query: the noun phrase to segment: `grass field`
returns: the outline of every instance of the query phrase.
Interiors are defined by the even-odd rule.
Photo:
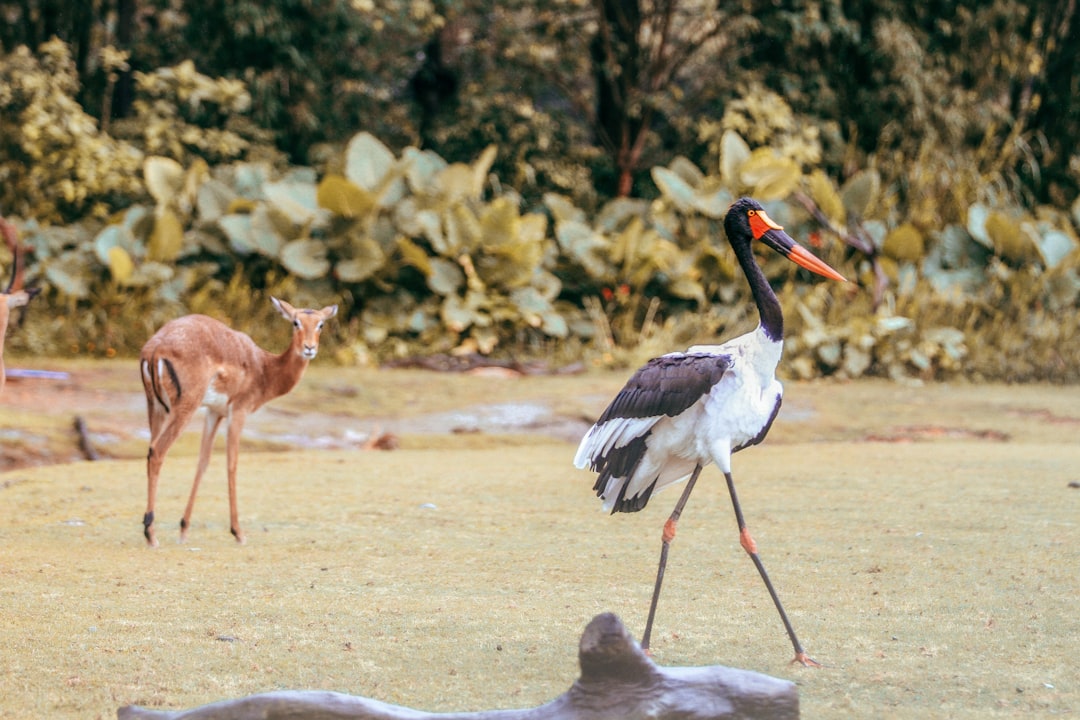
[[[677,496],[664,492],[637,515],[604,516],[591,492],[592,475],[572,468],[574,424],[596,415],[626,377],[625,373],[515,379],[314,367],[296,392],[263,411],[240,462],[240,516],[249,541],[238,547],[228,532],[223,456],[215,455],[197,505],[189,544],[179,545],[176,529],[193,473],[194,434],[165,463],[158,509],[160,549],[148,551],[141,536],[145,481],[141,388],[129,363],[67,365],[72,378],[59,389],[21,380],[0,397],[0,433],[6,454],[63,444],[74,411],[83,415],[111,459],[16,468],[0,475],[0,717],[106,718],[130,703],[176,709],[274,689],[332,689],[426,710],[475,710],[538,705],[563,693],[577,676],[577,643],[584,625],[599,612],[615,611],[636,635],[643,628],[663,523]],[[796,681],[804,718],[1045,717],[1080,713],[1076,660],[1080,639],[1080,488],[1080,388],[903,386],[869,382],[850,384],[788,384],[784,410],[766,444],[735,456],[735,481],[762,556],[808,651],[826,668],[789,666],[791,648],[761,582],[740,547],[721,475],[707,468],[678,527],[654,636],[654,660],[663,665],[731,665]],[[552,417],[511,433],[438,431],[436,419],[465,423],[486,402],[548,407]],[[358,437],[378,426],[400,434],[400,450],[315,449],[311,433]]]

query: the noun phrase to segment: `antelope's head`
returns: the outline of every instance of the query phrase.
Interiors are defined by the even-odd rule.
[[[271,301],[281,314],[292,323],[294,328],[293,347],[303,359],[309,361],[315,358],[318,352],[321,332],[324,326],[325,321],[337,315],[338,305],[326,306],[320,310],[306,309],[297,309],[284,301],[271,297]]]

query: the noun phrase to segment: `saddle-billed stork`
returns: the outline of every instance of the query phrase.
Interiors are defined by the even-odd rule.
[[[817,666],[801,646],[757,552],[756,545],[744,521],[731,474],[731,453],[762,442],[779,411],[783,387],[774,374],[782,353],[783,318],[780,304],[754,257],[752,242],[756,239],[801,266],[827,278],[844,281],[844,277],[794,241],[767,214],[760,203],[748,197],[737,200],[726,214],[723,227],[749,285],[761,319],[756,330],[719,345],[700,345],[652,359],[632,376],[580,442],[574,461],[578,469],[587,467],[600,473],[593,488],[611,513],[640,511],[655,492],[686,479],[688,483],[663,529],[659,566],[641,647],[647,651],[670,544],[676,534],[676,525],[703,466],[714,461],[725,476],[740,535],[740,543],[757,568],[780,615],[795,652],[794,662]]]

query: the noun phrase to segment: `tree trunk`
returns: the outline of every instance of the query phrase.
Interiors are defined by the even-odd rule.
[[[134,89],[133,68],[138,66],[133,58],[129,58],[128,69],[120,72],[118,76],[110,107],[104,109],[109,113],[111,118],[124,118],[131,115],[134,99]],[[133,40],[135,21],[136,0],[117,0],[116,42],[119,50],[131,50],[133,46]]]
[[[640,92],[642,53],[639,40],[643,17],[637,0],[597,0],[596,4],[599,15],[599,29],[590,46],[590,53],[596,85],[596,134],[599,141],[609,152],[617,173],[616,194],[621,197],[629,196],[632,190],[635,171],[640,160],[642,135],[649,129],[642,118],[633,115],[632,108],[639,98]]]

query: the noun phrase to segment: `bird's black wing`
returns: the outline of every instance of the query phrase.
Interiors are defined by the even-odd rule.
[[[610,420],[620,418],[640,418],[665,415],[673,417],[683,412],[708,393],[732,365],[732,356],[703,353],[679,354],[666,355],[650,360],[633,375],[596,422],[598,426]]]
[[[710,392],[732,365],[732,356],[704,353],[667,355],[651,360],[634,374],[597,421],[585,443],[597,435],[586,456],[590,468],[599,473],[593,489],[601,496],[608,492],[615,493],[611,512],[635,512],[645,507],[655,486],[655,481],[634,497],[626,498],[628,482],[646,453],[653,425],[639,427],[637,436],[616,446],[610,442],[611,432],[622,432],[622,421],[676,416],[685,411]],[[609,481],[614,478],[621,478],[621,484],[608,488]]]

